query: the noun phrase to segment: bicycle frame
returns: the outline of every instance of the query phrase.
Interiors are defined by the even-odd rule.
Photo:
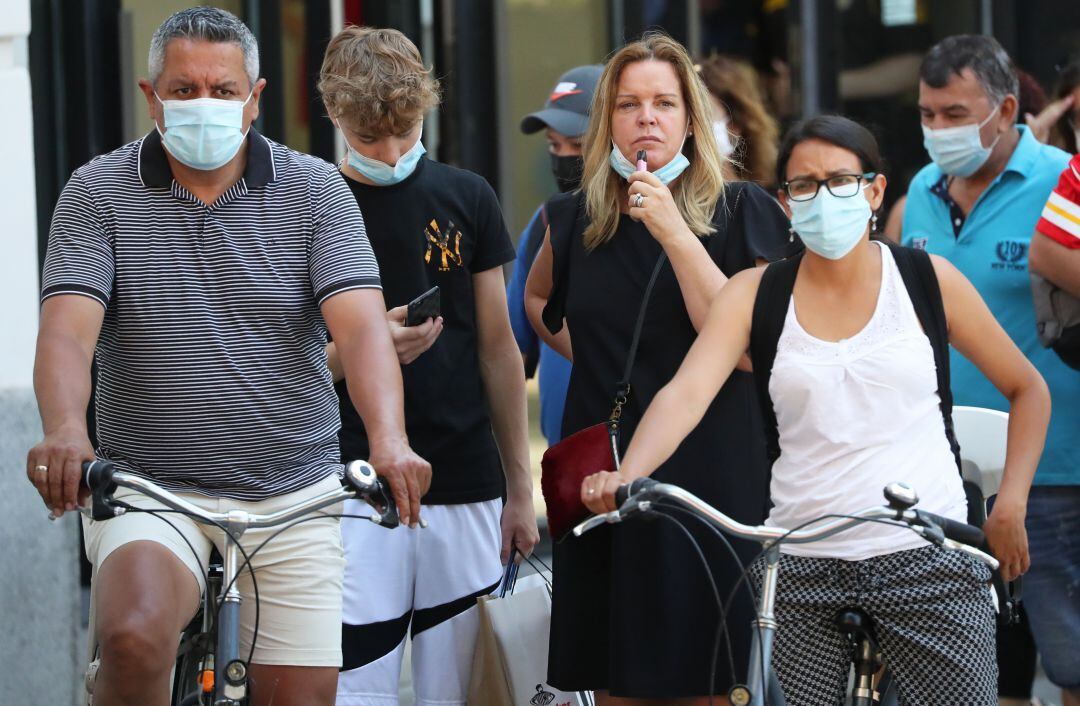
[[[791,531],[771,526],[752,526],[739,523],[682,488],[653,481],[637,492],[631,491],[618,510],[589,518],[574,528],[573,533],[578,536],[601,524],[618,522],[637,512],[649,512],[656,500],[669,500],[689,510],[730,535],[759,543],[763,546],[765,564],[757,615],[754,619],[747,679],[748,689],[730,693],[732,706],[786,706],[787,702],[771,665],[773,642],[778,625],[774,614],[780,559],[780,545],[809,543],[827,538],[867,521],[888,520],[905,524],[925,539],[949,549],[966,553],[980,560],[994,570],[998,568],[998,560],[977,548],[946,538],[937,526],[923,526],[928,515],[909,509],[919,501],[913,490],[901,484],[891,484],[885,490],[891,506],[878,506],[867,508],[849,517],[837,518],[813,527]]]
[[[86,476],[84,485],[92,489],[92,504],[90,508],[80,508],[80,512],[95,520],[106,520],[126,513],[127,509],[111,502],[111,494],[119,487],[135,490],[171,509],[184,514],[203,524],[218,526],[224,529],[228,537],[222,549],[222,582],[216,605],[217,612],[213,694],[211,703],[215,706],[240,706],[246,698],[248,665],[239,656],[239,617],[242,598],[236,580],[242,568],[240,540],[248,529],[282,526],[325,508],[350,499],[362,499],[380,494],[385,509],[367,518],[379,525],[392,528],[398,525],[396,507],[373,468],[365,462],[355,461],[346,466],[345,485],[322,493],[295,506],[264,515],[255,514],[237,509],[222,513],[209,512],[160,487],[148,479],[108,468],[105,472],[93,462],[85,466]],[[214,602],[206,599],[207,609],[214,609]],[[94,473],[99,473],[101,477],[90,477]]]

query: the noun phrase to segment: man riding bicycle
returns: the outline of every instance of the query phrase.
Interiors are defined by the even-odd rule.
[[[156,130],[76,170],[55,207],[45,265],[35,379],[45,438],[27,454],[27,475],[55,516],[76,509],[80,464],[98,456],[124,471],[148,477],[200,507],[264,513],[318,494],[339,483],[338,410],[324,351],[328,329],[338,348],[352,401],[368,428],[372,464],[390,481],[402,521],[415,525],[431,468],[410,449],[404,430],[400,367],[389,335],[377,268],[355,200],[333,166],[273,143],[251,128],[266,81],[258,78],[258,49],[249,28],[228,12],[200,6],[174,14],[157,29],[151,43],[148,80],[140,81]],[[102,657],[94,704],[165,704],[178,635],[198,608],[209,552],[226,541],[223,531],[203,528],[185,516],[129,513],[107,522],[86,522],[87,554],[94,566],[93,608]],[[342,554],[337,518],[323,517],[274,538],[254,560],[262,614],[249,677],[255,704],[332,704],[340,653]],[[95,358],[99,367],[95,401],[99,447],[91,448],[84,419],[91,392],[90,367]],[[241,647],[251,647],[254,599],[243,602]],[[153,502],[122,490],[116,498],[139,508],[157,507]],[[245,548],[259,544],[269,535],[249,531],[243,538]],[[252,597],[252,578],[247,570],[238,585],[246,599]]]

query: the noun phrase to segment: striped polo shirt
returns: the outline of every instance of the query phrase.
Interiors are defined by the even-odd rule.
[[[245,175],[209,208],[174,180],[158,132],[95,159],[76,170],[62,192],[53,215],[42,283],[42,300],[62,293],[95,298],[106,309],[95,355],[99,371],[95,402],[100,457],[112,460],[122,470],[150,477],[166,488],[253,501],[295,491],[339,471],[337,400],[324,353],[328,334],[319,307],[328,298],[345,290],[380,287],[378,268],[356,202],[336,168],[322,161],[277,144],[250,130]]]

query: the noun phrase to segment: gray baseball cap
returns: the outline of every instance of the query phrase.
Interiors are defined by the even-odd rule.
[[[587,131],[589,111],[596,86],[604,68],[598,64],[574,67],[560,76],[542,110],[527,115],[521,122],[521,131],[526,134],[531,134],[549,127],[557,132],[570,137],[578,137]]]

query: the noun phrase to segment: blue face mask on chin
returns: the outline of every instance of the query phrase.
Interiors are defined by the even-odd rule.
[[[164,132],[158,129],[165,147],[174,158],[192,169],[207,171],[222,167],[235,157],[247,136],[247,131],[243,129],[243,118],[244,110],[253,93],[244,101],[204,98],[181,100],[162,100],[155,92],[155,96],[163,107]]]
[[[407,151],[399,157],[396,163],[392,166],[381,161],[364,156],[352,148],[346,139],[346,145],[348,149],[348,165],[377,186],[389,186],[402,182],[414,172],[422,156],[427,152],[419,137],[415,144]]]
[[[683,148],[688,135],[689,124],[687,130],[676,154],[667,164],[652,172],[665,186],[669,184],[686,170],[690,165],[688,158],[683,153]],[[612,140],[612,148],[609,158],[609,164],[625,181],[630,175],[637,171],[636,166],[629,161]]]

